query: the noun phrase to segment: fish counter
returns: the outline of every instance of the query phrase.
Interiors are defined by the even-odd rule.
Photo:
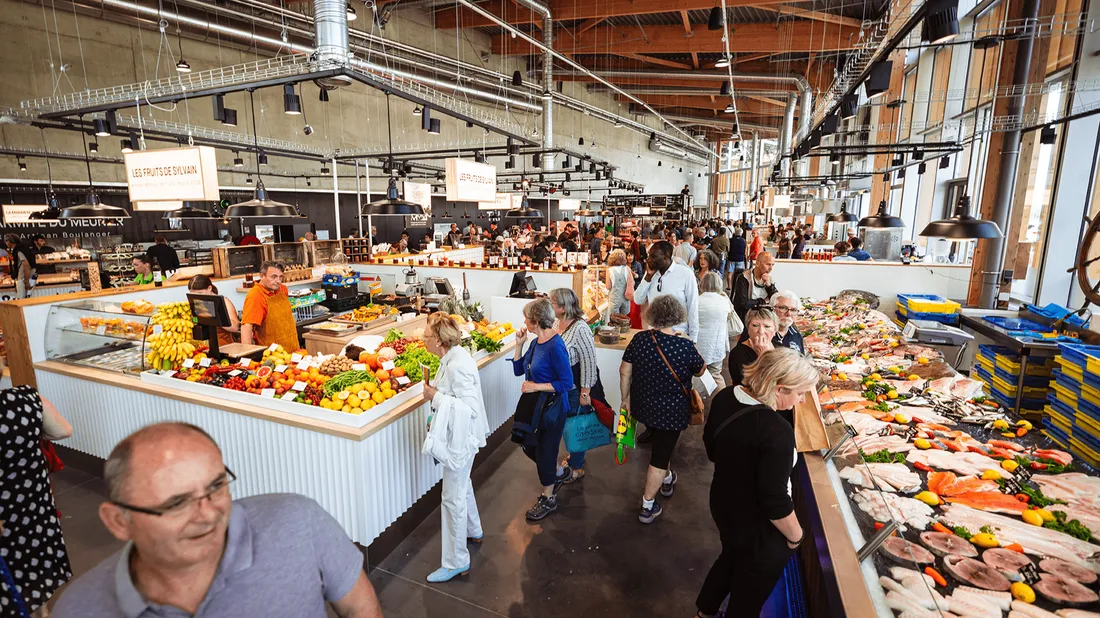
[[[957,374],[937,350],[907,342],[887,316],[869,308],[864,297],[854,294],[807,305],[796,324],[805,337],[806,348],[827,383],[820,397],[832,446],[826,454],[808,453],[805,460],[814,486],[832,488],[874,613],[884,617],[964,616],[1026,618],[1079,618],[1100,616],[1097,576],[1100,571],[1100,546],[1091,531],[1100,530],[1100,479],[1094,469],[1053,442],[1038,424],[1017,417],[984,393],[982,382]],[[834,566],[837,580],[850,576]],[[830,498],[819,491],[816,501]]]

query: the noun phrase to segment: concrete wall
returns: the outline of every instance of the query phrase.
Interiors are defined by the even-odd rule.
[[[172,76],[178,55],[174,24],[169,26],[167,39],[153,27],[140,28],[28,2],[0,0],[0,51],[5,87],[0,90],[0,108],[17,107],[22,100]],[[303,84],[304,117],[284,115],[280,87],[255,91],[258,131],[261,136],[297,141],[319,148],[385,148],[387,136],[385,95],[361,84],[331,92],[331,102],[320,103],[316,86]],[[554,105],[555,145],[577,148],[577,139],[584,136],[587,146],[579,149],[619,166],[618,178],[640,183],[651,193],[677,193],[688,183],[700,201],[707,195],[706,167],[665,158],[661,167],[647,148],[648,136]],[[420,9],[397,10],[382,35],[472,63],[481,63],[480,54],[489,50],[489,37],[475,31],[436,31]],[[422,132],[411,103],[392,97],[393,143],[397,150],[421,150],[503,144],[503,139],[444,116],[440,136]],[[200,41],[183,38],[184,55],[195,71],[254,61],[264,56],[212,40]],[[212,120],[210,99],[200,99],[163,110],[143,107],[143,116],[225,129]],[[8,147],[42,148],[42,138],[38,129],[14,125],[0,125],[0,143]],[[321,164],[271,157],[270,171],[314,175],[314,187],[331,187],[331,180],[318,178]],[[46,178],[45,161],[28,158],[28,172],[20,176],[14,157],[0,157],[0,179]],[[565,82],[564,94],[620,112],[621,104],[606,94],[588,94],[581,82]],[[81,154],[80,134],[54,130],[45,134],[49,150]],[[251,116],[246,92],[226,96],[226,105],[239,111],[238,133],[251,134]],[[84,180],[87,174],[81,161],[53,161],[54,179]],[[98,181],[123,181],[125,173],[119,164],[93,163],[92,175]],[[504,74],[526,69],[526,59],[492,56],[485,65]],[[245,173],[223,172],[220,179],[223,186],[245,186]],[[118,137],[103,138],[100,154],[120,157]],[[541,116],[523,115],[513,109],[510,113],[518,122],[541,128]],[[340,183],[342,189],[354,190],[351,168],[340,166],[339,173],[350,178]],[[268,187],[292,187],[291,179],[266,179]],[[219,164],[231,165],[234,153],[219,150]],[[306,118],[316,131],[310,137],[301,133]],[[351,26],[366,27],[365,15]],[[253,166],[252,157],[246,155],[246,169]],[[151,141],[150,148],[170,145]],[[503,159],[489,159],[503,168]]]

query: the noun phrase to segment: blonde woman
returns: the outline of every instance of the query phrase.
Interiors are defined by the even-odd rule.
[[[429,315],[424,334],[425,348],[442,359],[437,374],[429,377],[431,384],[425,383],[424,393],[432,408],[427,436],[422,450],[443,465],[442,504],[442,567],[426,577],[429,583],[442,583],[460,575],[467,575],[470,567],[470,556],[466,541],[481,542],[483,534],[470,476],[474,458],[480,448],[484,447],[489,430],[477,365],[467,350],[461,346],[462,333],[457,324],[449,315],[440,312]]]
[[[609,311],[613,314],[630,314],[630,303],[634,295],[634,283],[627,256],[623,249],[614,249],[608,257],[608,267],[606,275],[606,284],[609,291]]]
[[[707,575],[696,602],[699,618],[714,617],[726,595],[736,599],[738,616],[757,616],[782,573],[790,555],[803,541],[804,533],[795,513],[791,495],[790,477],[797,456],[793,429],[775,410],[795,407],[810,390],[815,388],[819,377],[815,368],[794,350],[780,348],[765,352],[756,362],[745,368],[743,384],[722,391],[714,398],[703,436],[706,452],[715,465],[710,494],[710,511],[720,533],[722,551]]]
[[[731,377],[731,385],[737,385],[742,383],[744,368],[756,360],[761,355],[774,347],[774,339],[778,329],[779,323],[775,313],[765,306],[747,311],[744,323],[744,338],[729,354],[729,369]]]

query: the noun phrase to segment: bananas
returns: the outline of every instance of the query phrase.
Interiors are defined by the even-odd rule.
[[[155,369],[168,369],[177,367],[183,360],[189,358],[194,354],[196,347],[192,340],[193,321],[189,303],[183,302],[158,304],[156,313],[151,317],[150,322],[161,327],[160,332],[146,336],[146,344],[150,352],[146,357],[147,364]]]

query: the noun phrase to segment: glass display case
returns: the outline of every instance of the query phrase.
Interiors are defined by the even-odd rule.
[[[582,310],[586,315],[595,312],[603,314],[607,309],[609,298],[609,292],[605,282],[607,265],[589,265],[584,268],[582,282],[583,287],[582,300]]]
[[[100,301],[80,301],[51,306],[46,325],[44,346],[47,360],[62,362],[122,373],[140,373],[143,369],[147,336],[155,331],[149,320],[154,313],[140,314],[124,312],[119,304]]]

